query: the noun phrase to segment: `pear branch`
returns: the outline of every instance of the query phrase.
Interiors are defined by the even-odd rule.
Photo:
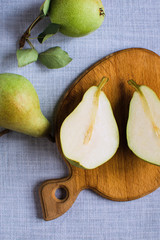
[[[93,100],[92,108],[91,117],[91,121],[88,129],[85,135],[84,142],[84,144],[88,144],[92,136],[94,125],[95,125],[96,117],[98,109],[99,101],[99,97],[101,90],[104,86],[109,80],[108,78],[104,77],[103,77],[99,85],[98,84],[98,88],[94,95]]]
[[[37,23],[43,19],[45,17],[43,13],[41,13],[31,24],[24,33],[20,39],[19,44],[19,48],[22,49],[24,47],[26,40],[30,37],[31,31],[34,27],[36,24],[37,26]]]
[[[8,129],[6,129],[0,132],[0,137],[1,137],[6,134],[10,132],[10,130]]]

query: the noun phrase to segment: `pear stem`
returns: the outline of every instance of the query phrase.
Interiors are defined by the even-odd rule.
[[[19,47],[21,50],[24,46],[26,41],[30,36],[31,31],[37,23],[45,17],[43,13],[40,13],[40,14],[31,24],[24,33],[20,39],[19,43]]]
[[[101,81],[98,86],[98,88],[100,91],[109,80],[109,78],[103,77]]]
[[[47,138],[50,142],[55,143],[55,139],[50,133],[47,137]]]
[[[95,121],[96,121],[96,117],[98,109],[99,101],[99,97],[101,90],[104,86],[109,80],[109,78],[103,77],[99,85],[98,84],[98,88],[94,95],[93,99],[92,108],[91,117],[91,121],[88,129],[85,135],[84,142],[84,144],[88,144],[91,139],[94,127]]]
[[[6,129],[0,132],[0,137],[1,137],[6,134],[10,132],[10,130],[8,129]]]
[[[6,134],[12,131],[8,129],[6,129],[0,132],[0,137],[1,137]],[[55,139],[50,133],[47,137],[47,139],[53,143],[55,143]]]
[[[128,80],[128,84],[130,85],[137,91],[142,95],[143,95],[142,91],[140,89],[140,85],[138,85],[133,79],[129,79],[131,80]]]

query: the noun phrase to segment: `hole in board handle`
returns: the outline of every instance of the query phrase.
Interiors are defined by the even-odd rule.
[[[65,202],[67,200],[69,195],[68,190],[66,187],[61,185],[62,186],[58,186],[60,187],[54,189],[52,192],[52,197],[53,197],[55,201],[60,202]]]

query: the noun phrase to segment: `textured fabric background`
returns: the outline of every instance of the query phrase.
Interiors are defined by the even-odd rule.
[[[91,191],[87,190],[80,193],[75,203],[69,211],[59,218],[49,222],[45,222],[42,218],[42,214],[38,194],[38,190],[40,183],[47,179],[67,176],[68,171],[55,145],[44,139],[37,139],[16,133],[10,133],[0,139],[0,239],[7,240],[49,240],[53,239],[86,240],[159,240],[160,238],[160,188],[151,194],[140,199],[129,202],[115,202],[104,199]],[[0,72],[9,72],[22,74],[32,82],[39,96],[42,110],[45,115],[51,120],[54,109],[61,95],[68,86],[88,67],[103,57],[115,51],[126,48],[135,47],[141,47],[150,49],[160,54],[160,0],[103,0],[106,11],[106,17],[103,26],[91,35],[81,38],[74,39],[58,34],[53,38],[47,41],[46,44],[40,45],[35,39],[33,42],[38,50],[42,51],[52,46],[60,46],[69,53],[74,60],[66,67],[58,70],[49,70],[37,63],[32,64],[22,68],[18,68],[15,54],[19,37],[38,14],[42,1],[38,0],[0,0]],[[36,36],[44,27],[48,21],[44,21],[41,26],[37,26],[32,36]]]

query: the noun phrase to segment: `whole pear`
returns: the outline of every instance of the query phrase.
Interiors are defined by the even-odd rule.
[[[66,35],[73,37],[79,37],[84,36],[94,31],[100,27],[103,22],[105,14],[103,5],[102,4],[101,0],[52,0],[50,5],[49,16],[52,23],[55,23],[60,25],[60,32]]]
[[[3,73],[5,74],[0,74],[0,126],[11,130],[19,132],[36,137],[40,137],[47,136],[50,130],[50,124],[48,120],[44,116],[41,111],[40,106],[39,99],[37,94],[32,84],[27,79],[20,75],[8,73]]]

